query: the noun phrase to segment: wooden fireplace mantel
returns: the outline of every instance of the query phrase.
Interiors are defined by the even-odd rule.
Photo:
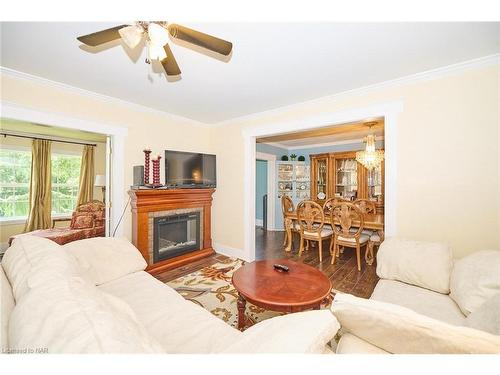
[[[170,269],[175,268],[188,263],[214,254],[211,237],[211,215],[212,195],[216,189],[210,188],[205,189],[150,189],[130,190],[132,217],[132,240],[134,245],[138,248],[148,264],[146,271],[155,274]],[[201,243],[201,249],[190,253],[156,263],[154,263],[150,256],[150,230],[149,221],[150,213],[180,209],[188,209],[191,208],[203,208],[203,237]]]

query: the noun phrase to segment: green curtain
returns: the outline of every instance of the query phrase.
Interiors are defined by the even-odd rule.
[[[94,178],[94,147],[89,145],[85,145],[83,150],[82,157],[81,167],[80,171],[79,190],[77,201],[77,206],[89,202],[93,200]]]
[[[46,229],[51,227],[51,141],[45,140],[39,140],[37,139],[32,141],[32,157],[29,202],[29,212],[27,222],[23,231],[27,232],[39,229]]]

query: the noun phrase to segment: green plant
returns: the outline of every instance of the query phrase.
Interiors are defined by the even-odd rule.
[[[298,161],[305,161],[305,157],[302,155],[298,157]]]
[[[291,154],[290,156],[291,160],[295,160],[297,156],[296,154]]]
[[[289,159],[287,155],[283,155],[281,158],[282,161],[288,161]]]

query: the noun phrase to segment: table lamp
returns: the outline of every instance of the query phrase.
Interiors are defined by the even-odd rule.
[[[106,184],[106,180],[105,175],[95,175],[94,186],[97,187],[101,187],[102,191],[102,200],[104,204],[105,202],[105,196]]]

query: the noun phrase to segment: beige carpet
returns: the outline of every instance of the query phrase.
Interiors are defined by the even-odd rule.
[[[186,299],[201,306],[219,318],[236,328],[238,316],[237,311],[237,300],[238,294],[231,282],[232,273],[244,264],[244,261],[233,258],[228,258],[227,260],[204,268],[198,271],[171,281],[166,284],[176,290]],[[258,322],[282,314],[263,309],[247,302],[246,309],[246,322],[245,326],[249,327]]]

